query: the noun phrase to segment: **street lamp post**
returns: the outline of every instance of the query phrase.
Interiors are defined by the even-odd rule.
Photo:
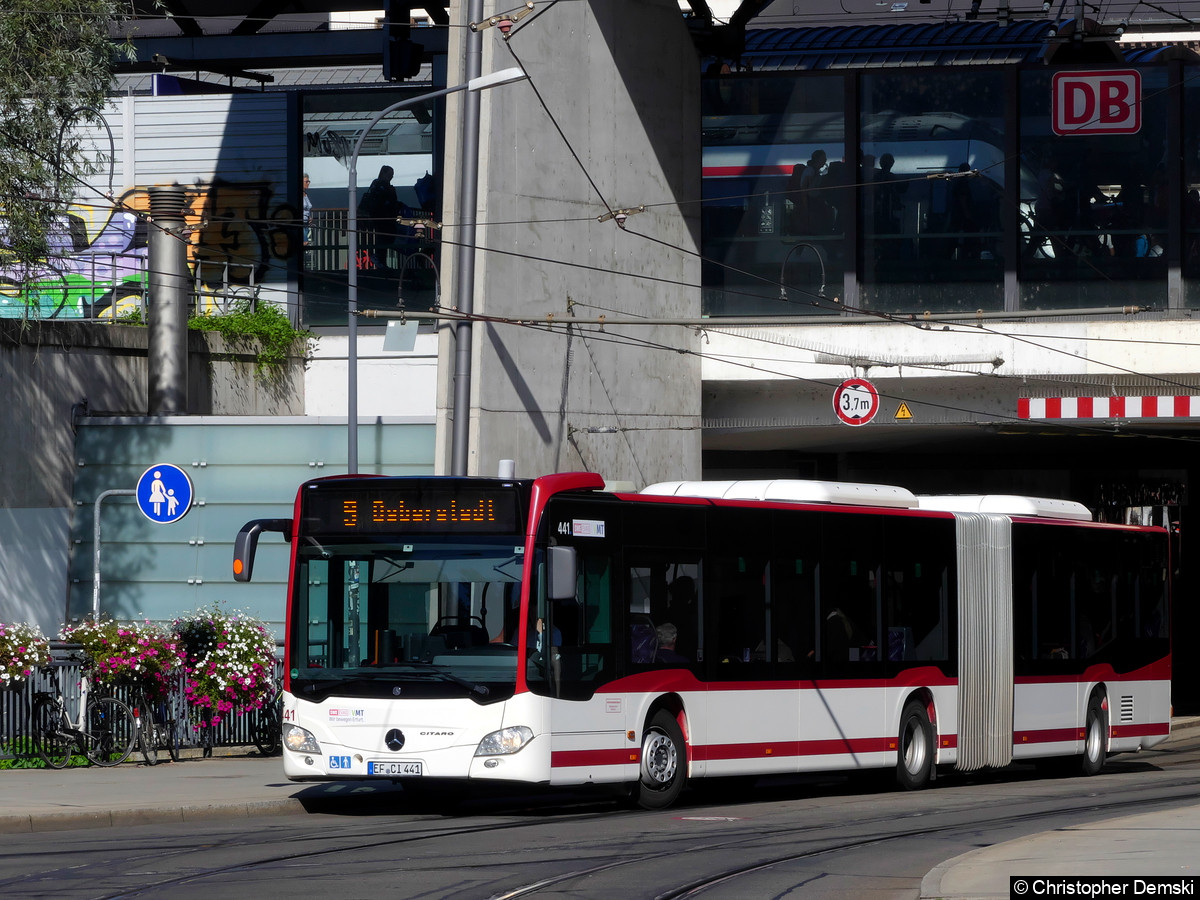
[[[378,113],[363,129],[356,143],[348,165],[348,203],[347,226],[348,261],[348,421],[347,449],[348,453],[347,472],[355,475],[358,470],[358,396],[357,373],[358,263],[357,180],[357,161],[363,145],[372,128],[387,115],[398,110],[453,93],[464,91],[477,92],[527,78],[522,68],[513,67],[485,76],[475,77],[461,84],[398,101]]]

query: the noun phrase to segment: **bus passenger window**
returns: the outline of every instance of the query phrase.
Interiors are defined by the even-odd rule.
[[[703,658],[698,642],[699,616],[699,600],[696,587],[699,567],[696,563],[661,560],[628,567],[628,615],[626,660],[630,665],[668,664],[658,653],[665,646],[665,632],[661,635],[659,629],[670,624],[675,634],[672,659],[677,665],[679,657],[691,661]]]

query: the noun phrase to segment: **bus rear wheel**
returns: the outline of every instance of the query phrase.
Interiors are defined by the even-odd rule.
[[[644,733],[641,746],[640,777],[635,789],[634,797],[636,804],[645,809],[665,809],[676,801],[683,788],[686,778],[686,748],[680,727],[674,716],[666,710],[660,710],[653,715]]]
[[[917,700],[910,700],[904,708],[900,721],[896,775],[898,785],[907,790],[917,790],[925,787],[931,782],[934,758],[934,742],[933,731],[925,704]]]
[[[1089,776],[1099,773],[1105,763],[1108,725],[1103,697],[1094,694],[1089,701],[1085,722],[1085,737],[1084,752],[1080,760],[1079,770],[1082,775]]]

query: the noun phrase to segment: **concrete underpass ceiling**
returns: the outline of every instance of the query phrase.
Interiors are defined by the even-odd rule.
[[[880,398],[875,417],[865,425],[844,425],[836,415],[833,403],[839,377],[820,382],[704,382],[702,406],[703,447],[705,451],[751,452],[778,451],[818,454],[859,453],[1004,454],[1053,459],[1073,454],[1160,457],[1200,459],[1200,421],[1188,419],[1032,420],[1018,418],[1018,397],[1058,394],[1053,387],[1035,384],[1033,391],[1024,380],[973,376],[932,378],[902,378],[881,373],[868,375]],[[1133,395],[1162,393],[1156,386],[1137,384],[1119,392]],[[1194,376],[1179,375],[1179,383],[1194,383]]]
[[[835,425],[796,427],[778,427],[704,428],[703,446],[706,451],[756,452],[782,450],[819,454],[927,451],[942,454],[961,454],[981,452],[1061,455],[1065,442],[1086,444],[1098,451],[1104,446],[1143,444],[1152,452],[1159,452],[1165,443],[1178,444],[1170,452],[1200,453],[1200,429],[1191,431],[1170,425],[1113,426],[1110,422],[1080,429],[1046,424],[1021,424],[1003,423],[963,425],[900,425],[880,421],[861,426]]]

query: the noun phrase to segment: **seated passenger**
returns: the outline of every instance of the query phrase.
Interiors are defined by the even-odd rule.
[[[678,635],[678,630],[674,624],[667,622],[657,627],[656,632],[658,643],[658,647],[655,657],[655,662],[666,663],[688,663],[687,658],[678,653],[675,648]]]

